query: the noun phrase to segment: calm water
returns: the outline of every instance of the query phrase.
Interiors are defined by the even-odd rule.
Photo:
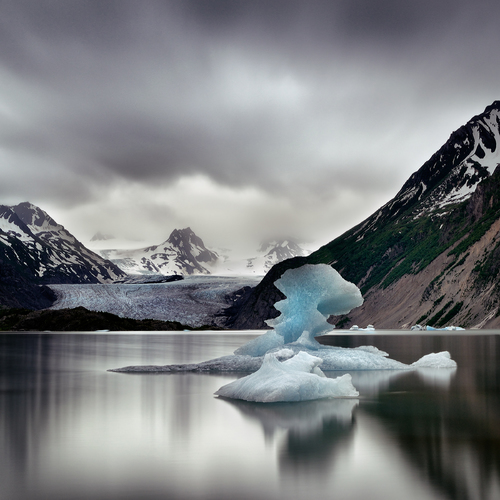
[[[400,361],[411,362],[426,353],[449,349],[459,369],[421,372],[352,372],[354,384],[360,392],[359,399],[271,405],[231,402],[213,397],[213,392],[237,375],[165,374],[134,375],[106,372],[110,368],[134,364],[157,364],[198,362],[229,353],[254,336],[249,333],[121,334],[0,334],[0,500],[155,499],[330,499],[343,500],[500,499],[500,332],[468,332],[450,335],[385,335],[378,331],[376,336],[328,336],[326,342],[340,346],[375,345]]]

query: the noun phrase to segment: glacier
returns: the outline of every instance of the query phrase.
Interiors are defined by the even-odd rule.
[[[308,264],[299,268],[287,270],[280,279],[276,281],[276,286],[286,295],[285,299],[277,303],[276,308],[282,313],[278,318],[268,321],[268,325],[276,327],[235,350],[233,354],[195,364],[132,366],[108,370],[116,372],[163,372],[167,373],[184,372],[252,372],[248,376],[225,385],[215,393],[219,396],[256,402],[268,402],[303,401],[335,397],[357,397],[357,392],[348,373],[336,379],[325,378],[323,371],[398,370],[456,368],[456,363],[447,351],[429,354],[409,365],[389,358],[388,354],[373,346],[362,346],[355,348],[346,348],[322,345],[314,338],[333,328],[326,320],[330,314],[344,314],[363,303],[360,291],[355,285],[344,280],[337,271],[324,264],[313,265]]]
[[[217,276],[195,275],[185,276],[183,280],[159,283],[136,284],[132,282],[123,284],[49,285],[56,294],[57,300],[50,309],[62,309],[82,306],[90,310],[107,312],[132,319],[154,319],[168,321],[177,321],[195,327],[210,324],[223,327],[224,319],[219,312],[230,305],[227,300],[227,296],[236,292],[246,286],[255,287],[261,279],[255,276]]]

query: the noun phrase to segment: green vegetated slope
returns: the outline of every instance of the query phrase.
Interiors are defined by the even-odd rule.
[[[404,322],[406,327],[411,323],[426,323],[440,328],[452,322],[467,327],[476,326],[492,312],[491,325],[496,314],[499,292],[500,243],[494,225],[500,220],[500,173],[498,168],[492,176],[482,181],[472,196],[464,202],[437,208],[429,213],[418,215],[420,205],[409,208],[396,219],[379,220],[375,228],[360,235],[356,227],[312,254],[308,261],[315,263],[330,263],[348,280],[358,284],[366,300],[370,300],[370,296],[378,293],[387,295],[387,301],[395,301],[394,292],[400,289],[395,285],[405,276],[413,275],[415,280],[407,280],[409,286],[418,286],[422,289],[418,304],[411,304],[416,312]],[[374,322],[373,316],[364,315],[362,309],[350,315],[352,322]],[[391,318],[385,326],[382,314],[376,316],[385,327],[403,327],[402,319]],[[437,258],[441,258],[428,274],[423,273]],[[454,287],[444,285],[454,281],[463,285]],[[401,310],[400,318],[405,316]]]
[[[293,259],[281,263],[269,272],[258,287],[233,309],[227,325],[236,328],[266,328],[265,319],[278,316],[273,304],[281,298],[274,291],[274,281],[289,268],[308,263],[328,263],[338,270],[345,279],[354,283],[361,289],[365,302],[347,316],[331,319],[339,326],[374,324],[378,328],[406,328],[418,323],[439,327],[451,324],[466,327],[500,327],[500,319],[498,315],[500,251],[500,171],[497,166],[500,159],[500,103],[496,101],[452,134],[447,142],[416,172],[411,176],[394,198],[363,222],[300,261]]]

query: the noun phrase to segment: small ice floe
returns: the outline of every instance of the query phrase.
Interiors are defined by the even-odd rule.
[[[457,326],[449,326],[442,328],[438,328],[430,326],[429,325],[425,326],[419,324],[415,324],[417,325],[412,326],[410,330],[413,331],[462,331],[465,329],[464,328]]]
[[[357,325],[355,325],[351,326],[350,330],[353,331],[375,331],[375,327],[371,324],[368,324],[366,328],[361,328]]]
[[[351,383],[351,375],[347,374],[334,379],[326,377],[319,367],[323,360],[302,351],[281,363],[273,352],[265,355],[261,368],[257,371],[243,378],[238,379],[220,388],[214,395],[247,401],[268,403],[275,402],[292,402],[305,401],[328,398],[349,397],[357,397],[359,394]]]
[[[417,361],[411,364],[411,367],[416,368],[456,368],[457,364],[451,357],[450,353],[447,351],[443,351],[438,353],[432,353],[425,355]]]
[[[450,326],[442,328],[437,328],[430,326],[426,326],[426,330],[429,331],[453,331],[464,330],[464,328],[457,326]]]

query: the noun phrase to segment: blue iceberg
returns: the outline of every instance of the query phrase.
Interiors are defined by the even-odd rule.
[[[283,337],[285,344],[298,340],[306,331],[308,337],[312,338],[331,330],[332,326],[326,321],[330,315],[346,314],[363,303],[363,299],[360,291],[357,286],[343,279],[339,273],[330,266],[323,264],[315,265],[307,264],[299,268],[287,270],[274,284],[287,298],[276,303],[275,308],[282,314],[274,319],[265,321],[269,326],[274,327],[275,332]]]
[[[248,372],[252,374],[223,386],[215,394],[219,396],[256,402],[303,401],[336,397],[357,397],[357,392],[352,384],[350,375],[332,379],[325,377],[323,371],[394,370],[416,370],[431,368],[455,368],[456,364],[448,352],[432,353],[409,365],[389,358],[388,354],[372,346],[363,346],[356,348],[345,348],[322,345],[314,338],[333,329],[327,321],[329,315],[346,314],[363,303],[363,299],[357,286],[345,280],[331,267],[323,264],[313,265],[308,264],[296,269],[287,270],[275,284],[287,297],[275,305],[282,315],[267,322],[273,329],[238,348],[233,354],[195,364],[156,366],[132,366],[110,370],[118,372]]]
[[[334,327],[326,321],[330,315],[346,314],[363,303],[363,299],[360,291],[357,286],[343,279],[339,273],[330,266],[323,264],[313,265],[307,264],[299,268],[288,270],[273,284],[285,295],[285,299],[276,303],[275,308],[282,313],[277,318],[265,321],[268,325],[274,328],[265,334],[254,339],[235,351],[235,355],[262,356],[271,349],[280,348],[285,344],[297,342],[304,348],[318,349],[321,345],[313,338],[329,331]]]

